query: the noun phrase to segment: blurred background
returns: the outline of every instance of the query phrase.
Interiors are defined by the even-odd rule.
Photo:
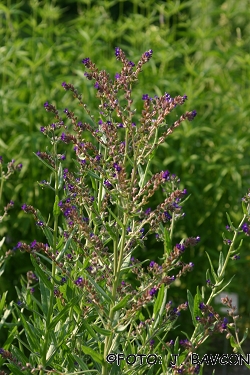
[[[70,94],[61,87],[62,82],[72,83],[83,95],[83,99],[93,113],[98,113],[97,103],[92,82],[86,80],[81,60],[88,56],[101,69],[106,69],[113,78],[122,66],[115,60],[114,49],[117,46],[123,49],[130,61],[137,62],[144,51],[153,49],[153,58],[144,67],[134,91],[134,103],[140,111],[142,94],[162,95],[167,91],[171,96],[187,94],[189,100],[171,115],[174,122],[183,111],[196,110],[198,114],[194,121],[182,123],[158,150],[152,166],[152,173],[168,170],[181,178],[181,188],[186,188],[191,196],[184,207],[185,218],[177,224],[175,235],[176,244],[184,237],[200,236],[201,243],[184,255],[184,260],[195,264],[195,270],[171,287],[172,299],[178,304],[186,301],[186,288],[195,294],[197,285],[206,285],[205,271],[209,266],[205,251],[209,253],[216,268],[220,250],[226,252],[227,246],[223,244],[222,231],[229,240],[232,235],[225,230],[227,224],[226,211],[230,214],[232,222],[237,226],[242,215],[241,200],[250,187],[250,97],[249,93],[250,71],[250,0],[171,0],[167,1],[153,0],[102,0],[18,1],[8,0],[0,2],[0,154],[3,158],[3,166],[12,159],[23,164],[22,172],[15,175],[5,184],[0,209],[1,215],[4,207],[12,199],[16,205],[0,227],[0,238],[6,237],[2,252],[12,248],[19,242],[45,241],[42,233],[35,225],[31,215],[24,214],[21,209],[23,202],[39,209],[47,219],[52,210],[54,198],[50,191],[39,187],[36,181],[49,180],[49,172],[33,153],[52,147],[39,128],[53,122],[53,116],[45,111],[43,105],[47,101],[55,105],[62,115],[65,107],[74,111],[82,121],[86,117],[77,106]],[[250,299],[250,243],[246,237],[241,250],[241,259],[229,263],[226,280],[236,275],[227,291],[238,294],[242,330],[249,325]],[[18,254],[8,260],[5,271],[0,277],[0,295],[8,289],[8,300],[16,299],[15,286],[19,284],[20,276],[32,268],[27,254]],[[153,236],[147,241],[147,249],[140,253],[140,259],[159,260],[163,253],[162,245],[156,242]],[[66,166],[70,165],[71,150],[67,148]],[[155,196],[155,205],[163,199],[160,193]],[[187,312],[179,319],[190,320]],[[217,345],[223,351],[222,343],[218,340]]]

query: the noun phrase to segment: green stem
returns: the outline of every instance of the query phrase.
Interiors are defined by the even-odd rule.
[[[50,339],[50,334],[49,327],[51,322],[53,318],[54,294],[55,280],[56,268],[56,264],[52,259],[51,282],[51,286],[50,293],[48,310],[45,327],[44,343],[42,353],[42,360],[41,358],[43,368],[45,368],[47,359],[46,358],[47,353]],[[55,166],[55,199],[58,195],[59,180],[58,177],[58,168],[57,149],[57,145],[54,139],[54,144]],[[53,242],[53,255],[56,255],[57,238],[58,232],[58,216],[57,213],[54,217],[54,221]],[[41,370],[38,375],[43,375],[45,370]]]
[[[244,214],[242,219],[238,227],[235,231],[233,238],[233,239],[230,246],[223,266],[219,275],[218,276],[218,283],[222,280],[232,251],[233,251],[235,242],[237,237],[238,232],[242,226],[247,216],[248,215]],[[209,305],[217,293],[216,288],[212,289],[211,293],[206,303],[206,305]],[[199,325],[197,324],[190,341],[193,342],[194,338],[195,338],[198,328]],[[250,205],[248,205],[247,208],[248,211],[250,206]],[[203,340],[205,341],[209,336],[208,336]]]

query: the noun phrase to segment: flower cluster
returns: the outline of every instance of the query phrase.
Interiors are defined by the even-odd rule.
[[[55,347],[53,327],[67,337],[60,338],[60,344],[65,341],[71,357],[65,360],[74,372],[72,358],[76,359],[80,348],[90,357],[87,368],[81,357],[81,364],[84,370],[101,363],[103,375],[110,373],[106,361],[99,357],[98,351],[102,348],[104,358],[115,348],[119,348],[122,343],[130,349],[134,342],[146,350],[152,350],[173,327],[182,312],[189,308],[192,314],[193,297],[188,296],[188,302],[173,300],[167,302],[167,293],[178,280],[194,269],[194,262],[183,262],[183,254],[200,242],[200,236],[188,237],[172,245],[173,230],[177,221],[184,218],[183,203],[187,198],[187,190],[180,187],[180,179],[168,170],[162,170],[153,175],[150,171],[151,158],[161,143],[185,120],[192,121],[197,115],[197,111],[186,111],[172,124],[166,125],[166,117],[178,106],[183,106],[187,99],[186,95],[172,96],[168,93],[153,97],[146,93],[141,97],[143,108],[139,116],[133,107],[132,84],[137,81],[143,65],[152,58],[153,50],[144,52],[137,64],[129,60],[121,48],[115,47],[115,57],[122,65],[121,71],[112,79],[105,70],[99,70],[89,57],[83,59],[86,79],[92,81],[100,102],[98,114],[92,115],[77,89],[70,83],[62,82],[63,90],[71,91],[90,121],[86,123],[84,113],[81,118],[67,107],[61,115],[55,106],[48,102],[44,103],[45,110],[54,114],[55,122],[39,130],[51,140],[53,151],[37,151],[36,156],[52,170],[54,179],[40,181],[40,187],[49,187],[56,193],[53,208],[53,229],[37,208],[23,203],[22,210],[33,215],[37,225],[46,237],[46,244],[35,240],[28,244],[20,241],[10,252],[14,254],[16,250],[29,253],[35,266],[35,271],[27,273],[27,287],[31,294],[40,289],[45,307],[38,301],[41,310],[46,315],[46,333],[41,332],[40,326],[36,331],[43,345],[43,354],[39,363],[45,368],[52,368],[53,360],[47,363],[47,354],[51,347]],[[200,313],[192,319],[203,330],[204,336],[194,334],[193,338],[180,340],[179,344],[184,353],[189,353],[201,344],[205,336],[215,332],[227,332],[228,320],[219,316],[210,305],[200,301],[199,307]],[[157,241],[163,243],[164,251],[162,259],[143,262],[135,258],[135,253],[146,251],[148,235],[153,235]],[[173,374],[181,373],[198,374],[200,368],[188,365],[188,360],[185,365],[173,367]],[[74,167],[71,171],[67,164],[66,147],[71,147],[75,153]],[[162,203],[156,204],[155,194],[160,189],[163,193]],[[207,278],[207,284],[214,287],[220,285],[221,281],[216,275],[214,284]],[[26,303],[35,303],[35,296],[29,294]],[[248,236],[250,232],[248,224],[244,223],[242,229]],[[170,351],[175,341],[171,340],[164,345]],[[17,305],[21,309],[24,302],[21,295]],[[12,360],[2,348],[2,357]],[[65,311],[66,323],[59,321]],[[61,153],[56,152],[59,145],[64,149]],[[14,169],[12,163],[8,170]]]

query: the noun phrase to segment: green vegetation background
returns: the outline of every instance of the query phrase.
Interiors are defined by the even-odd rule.
[[[79,120],[87,120],[71,97],[61,86],[61,82],[73,83],[82,93],[87,106],[97,114],[95,91],[90,82],[85,79],[81,59],[89,56],[101,69],[105,69],[113,75],[121,68],[114,55],[114,49],[117,45],[125,51],[130,60],[137,62],[143,52],[149,49],[154,51],[152,60],[145,66],[135,89],[135,103],[140,110],[142,94],[161,95],[167,92],[172,96],[187,94],[188,100],[180,110],[195,110],[199,113],[193,122],[185,122],[170,136],[158,151],[153,166],[153,173],[167,169],[181,178],[181,188],[187,188],[191,196],[185,206],[186,219],[178,223],[175,239],[178,243],[183,236],[201,236],[201,243],[185,255],[185,260],[195,263],[195,270],[172,289],[173,297],[178,295],[179,303],[186,301],[186,287],[195,292],[196,285],[205,285],[205,271],[208,267],[205,249],[216,263],[219,251],[226,251],[221,235],[227,225],[226,212],[230,213],[232,221],[236,224],[241,215],[241,198],[250,186],[250,97],[249,93],[250,71],[250,8],[248,0],[192,0],[188,1],[174,0],[165,1],[147,0],[112,0],[14,1],[8,0],[0,3],[0,153],[6,162],[12,159],[24,164],[21,173],[9,180],[5,186],[1,210],[12,198],[15,202],[15,207],[0,227],[0,238],[7,237],[3,251],[13,248],[18,241],[45,240],[30,216],[21,212],[21,204],[26,203],[38,207],[46,218],[52,210],[54,200],[49,190],[39,188],[37,182],[49,178],[49,172],[38,160],[32,152],[42,151],[51,146],[39,128],[53,122],[53,117],[44,110],[43,105],[45,101],[53,102],[62,113],[66,107],[78,114]],[[243,324],[248,325],[250,306],[250,282],[248,269],[250,265],[250,244],[246,238],[243,244],[241,259],[230,263],[227,279],[236,274],[229,290],[239,293],[240,311],[243,316]],[[18,254],[8,262],[5,273],[1,276],[0,294],[9,289],[9,298],[15,298],[14,286],[18,284],[20,275],[32,269],[26,254]],[[157,260],[162,254],[162,247],[150,237],[147,250],[139,253],[141,258]],[[167,122],[173,121],[180,112],[176,111]],[[70,149],[67,147],[67,166],[70,161]],[[160,191],[156,199],[161,200]],[[230,233],[225,233],[226,237],[230,239]]]

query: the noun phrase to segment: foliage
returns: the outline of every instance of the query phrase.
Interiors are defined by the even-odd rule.
[[[250,234],[250,193],[243,198],[243,218],[236,228],[228,215],[228,230],[234,233],[232,239],[223,238],[228,248],[226,253],[220,252],[218,269],[214,267],[209,255],[210,270],[206,274],[207,288],[198,286],[195,296],[187,289],[187,302],[178,299],[168,300],[175,279],[181,279],[194,268],[194,264],[183,262],[183,254],[199,243],[200,237],[185,237],[179,243],[173,244],[173,234],[176,223],[184,217],[183,205],[187,198],[187,189],[180,189],[178,177],[166,170],[152,175],[151,162],[159,146],[187,119],[190,123],[196,116],[196,110],[183,112],[179,118],[170,124],[166,124],[166,117],[187,101],[187,95],[172,97],[167,92],[160,96],[151,97],[147,94],[142,94],[143,110],[138,115],[134,104],[133,87],[144,65],[151,59],[153,50],[144,52],[137,64],[128,59],[120,47],[115,47],[115,58],[122,63],[122,71],[113,78],[104,70],[99,70],[88,57],[81,60],[88,71],[83,74],[94,86],[99,103],[98,111],[92,113],[74,85],[65,81],[61,84],[65,90],[71,92],[89,118],[88,123],[78,118],[72,110],[65,108],[63,117],[54,105],[48,102],[44,103],[45,110],[54,114],[55,121],[47,126],[42,126],[40,130],[50,141],[51,146],[44,151],[39,151],[35,154],[51,173],[49,181],[43,180],[41,185],[53,192],[54,198],[51,224],[38,209],[25,203],[22,210],[33,215],[36,224],[46,238],[46,243],[34,240],[29,244],[21,241],[0,259],[4,267],[5,259],[19,251],[29,253],[34,268],[21,283],[21,289],[17,288],[18,302],[6,303],[6,292],[2,297],[0,307],[3,313],[2,326],[8,329],[8,338],[0,351],[2,364],[6,365],[12,374],[97,374],[199,374],[203,374],[203,363],[192,364],[192,355],[213,334],[225,333],[236,353],[245,356],[241,346],[247,335],[240,342],[237,324],[238,317],[229,298],[223,298],[222,303],[228,307],[228,318],[222,317],[211,304],[214,298],[230,284],[226,271],[228,263],[238,259],[242,242],[236,246],[238,233]],[[158,242],[162,243],[164,251],[160,264],[150,259],[142,262],[134,257],[135,249],[145,249],[149,234],[154,234]],[[190,309],[193,331],[192,336],[184,331],[185,339],[173,336],[180,312]],[[69,143],[74,145],[74,168],[69,169],[66,163],[66,147]],[[151,203],[151,197],[162,187],[164,198],[161,203],[155,206]],[[2,184],[10,176],[2,172]],[[8,169],[14,170],[12,161]]]
[[[155,173],[160,169],[167,169],[181,177],[192,198],[186,202],[185,210],[188,220],[177,222],[174,238],[177,242],[195,231],[201,238],[199,246],[184,255],[184,260],[194,262],[198,270],[195,279],[190,275],[173,286],[175,292],[185,298],[186,288],[195,291],[196,284],[203,285],[206,268],[203,255],[206,249],[215,264],[219,251],[226,251],[220,236],[226,225],[224,211],[230,211],[233,223],[240,222],[239,201],[249,185],[249,94],[250,69],[249,58],[249,8],[247,0],[203,1],[121,1],[48,1],[14,2],[9,0],[0,4],[1,66],[0,115],[2,119],[0,137],[0,153],[5,161],[15,159],[23,164],[18,182],[11,178],[6,181],[1,209],[12,200],[16,203],[9,215],[1,224],[0,235],[7,237],[3,247],[4,253],[21,239],[30,242],[35,238],[43,242],[43,236],[30,219],[19,210],[23,202],[44,208],[43,214],[47,218],[52,210],[53,192],[41,190],[37,183],[48,172],[43,164],[38,168],[36,158],[30,155],[38,150],[45,150],[46,142],[36,130],[50,121],[48,114],[42,111],[42,105],[50,96],[56,104],[69,100],[68,92],[63,93],[59,88],[62,81],[69,81],[77,86],[91,109],[96,108],[97,103],[91,83],[86,84],[78,62],[85,56],[90,56],[108,69],[112,75],[116,73],[111,50],[117,45],[121,46],[132,61],[137,61],[143,51],[153,48],[155,57],[145,66],[140,86],[135,87],[135,104],[139,112],[142,108],[140,98],[144,92],[160,96],[167,91],[173,96],[183,92],[188,96],[189,106],[197,109],[199,116],[192,124],[184,122],[167,141],[163,143],[152,161],[151,172]],[[21,275],[31,269],[32,265],[24,253],[14,259],[9,260],[1,277],[0,290],[2,295],[7,289],[10,302],[16,295],[12,285],[19,285]],[[250,306],[248,272],[242,272],[228,288],[237,292],[241,300],[241,311],[248,325],[248,313]],[[161,246],[149,235],[149,246],[135,254],[142,261],[148,258],[157,261],[163,254]],[[249,261],[246,244],[242,256],[236,263],[247,269]],[[233,262],[228,267],[228,274],[231,278],[238,270]],[[156,207],[162,196],[156,192],[153,203]],[[81,108],[76,108],[75,115],[82,116]],[[67,157],[71,158],[72,152],[68,150]],[[177,109],[172,116],[180,114]]]

